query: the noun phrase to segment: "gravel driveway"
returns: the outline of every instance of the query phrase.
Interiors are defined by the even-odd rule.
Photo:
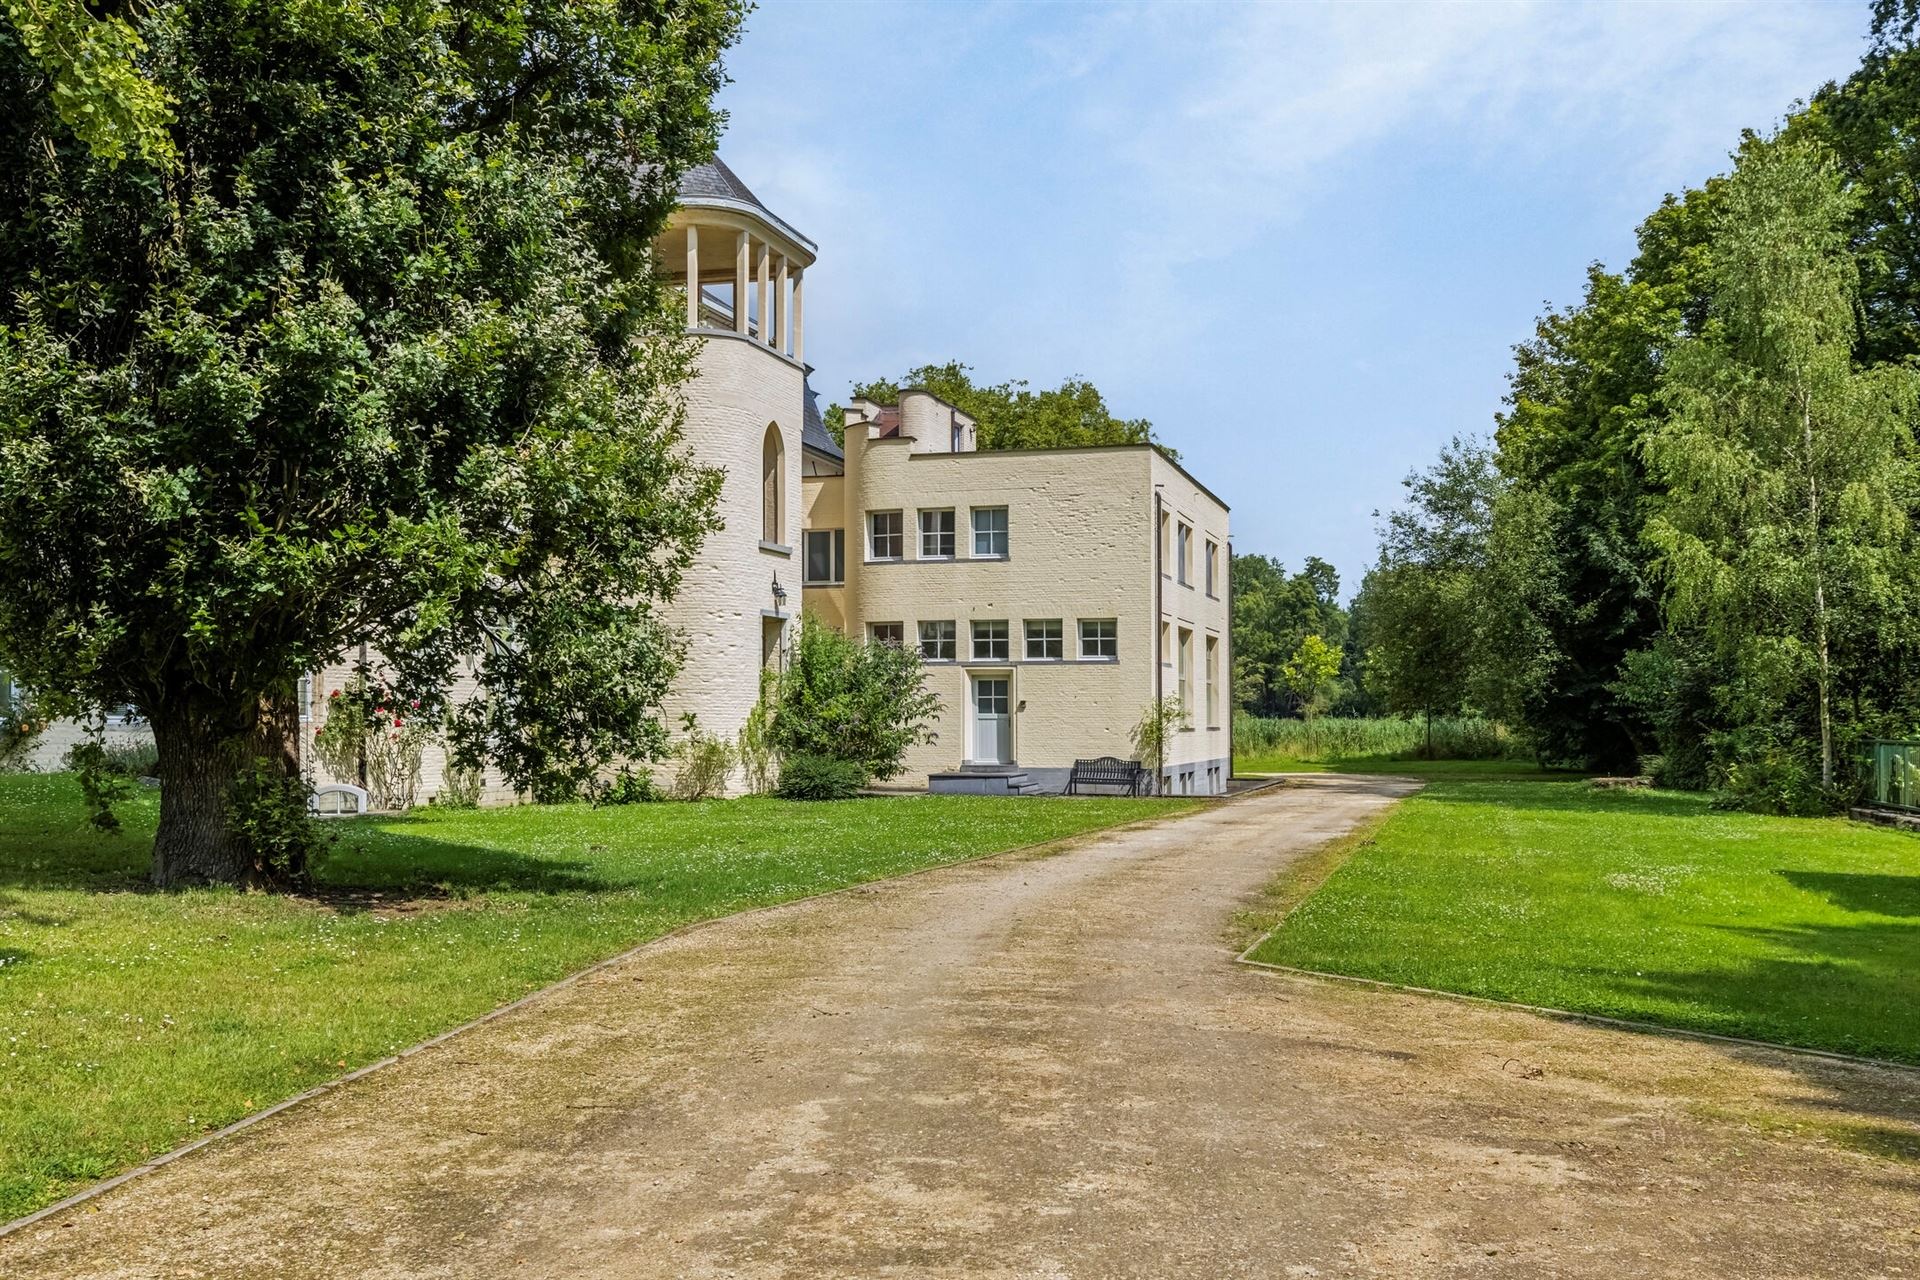
[[[1554,1021],[1524,1013],[1295,978],[1234,965],[1224,939],[1231,914],[1293,857],[1361,821],[1412,788],[1395,780],[1323,777],[1208,809],[1195,816],[1083,840],[1055,856],[997,858],[701,927],[0,1242],[0,1276],[556,1277],[1920,1276],[1920,1074]]]

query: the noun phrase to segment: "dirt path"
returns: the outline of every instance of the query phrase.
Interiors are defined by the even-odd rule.
[[[1292,857],[1360,821],[1408,788],[1386,780],[1322,778],[1147,829],[1092,839],[1066,855],[963,866],[700,929],[0,1243],[0,1276],[555,1277],[1920,1276],[1920,1166],[1853,1152],[1830,1141],[1837,1124],[1867,1148],[1920,1150],[1920,1075],[1554,1022],[1520,1013],[1281,977],[1232,964],[1221,938],[1230,913]]]

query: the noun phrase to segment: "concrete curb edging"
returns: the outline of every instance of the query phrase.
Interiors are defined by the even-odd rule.
[[[1077,842],[1109,834],[1147,828],[1196,816],[1207,811],[1207,806],[1197,804],[1191,811],[1138,818],[1037,842],[916,868],[896,875],[861,881],[824,891],[685,923],[616,953],[447,1030],[284,1099],[26,1215],[0,1225],[1,1240],[293,1108],[497,1020],[684,935],[729,922],[861,892],[879,886],[897,884],[940,871],[1018,857],[1067,852]]]
[[[1880,1069],[1920,1077],[1920,1066],[1901,1062],[1596,1014],[1586,1013],[1443,990],[1253,960],[1242,954],[1234,962],[1249,968],[1296,977],[1368,987],[1376,989],[1524,1012],[1554,1020],[1582,1022],[1619,1030],[1727,1044],[1825,1060],[1846,1065]]]

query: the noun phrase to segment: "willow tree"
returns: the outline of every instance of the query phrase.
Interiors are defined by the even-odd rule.
[[[153,876],[161,884],[275,879],[297,870],[297,848],[279,848],[300,803],[285,734],[297,674],[369,643],[416,696],[430,698],[467,654],[479,654],[482,696],[462,722],[462,745],[540,796],[571,794],[613,757],[649,755],[665,740],[656,707],[675,666],[675,643],[657,613],[712,520],[714,480],[678,447],[688,355],[647,257],[685,167],[711,154],[720,120],[710,104],[742,13],[735,0],[298,0],[149,0],[144,4],[12,3],[0,35],[0,452],[0,660],[57,711],[131,702],[153,723],[163,783]],[[74,85],[126,104],[126,129],[103,128]],[[102,42],[83,23],[119,23]]]
[[[1706,325],[1672,351],[1662,393],[1669,414],[1644,443],[1651,471],[1667,492],[1646,533],[1659,552],[1666,607],[1675,624],[1701,626],[1724,663],[1736,723],[1765,723],[1773,712],[1817,735],[1820,781],[1828,788],[1835,782],[1835,703],[1848,673],[1846,655],[1870,651],[1874,634],[1901,612],[1912,485],[1910,414],[1915,404],[1915,373],[1905,365],[1856,366],[1858,269],[1847,242],[1853,206],[1824,148],[1799,138],[1747,138],[1717,210],[1709,258],[1710,305]]]

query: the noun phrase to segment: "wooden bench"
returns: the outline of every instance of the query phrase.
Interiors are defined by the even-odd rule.
[[[1126,795],[1135,796],[1141,794],[1145,772],[1138,760],[1124,760],[1109,756],[1091,759],[1077,759],[1073,764],[1065,790],[1066,795],[1080,794],[1080,788],[1089,786],[1123,787]]]

